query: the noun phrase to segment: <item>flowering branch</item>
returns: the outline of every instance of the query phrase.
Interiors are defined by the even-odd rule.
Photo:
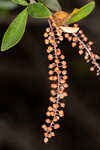
[[[64,54],[63,56],[60,49],[59,50],[59,46],[60,42],[64,40],[64,36],[70,42],[72,42],[72,47],[74,47],[78,46],[80,55],[84,54],[84,58],[88,64],[90,62],[92,63],[92,67],[90,67],[90,71],[94,71],[95,67],[97,70],[97,75],[100,75],[100,66],[98,62],[97,61],[100,57],[92,51],[92,45],[95,44],[91,41],[88,41],[88,39],[83,32],[78,26],[77,24],[73,24],[75,25],[72,27],[64,25],[64,20],[61,16],[67,17],[66,16],[66,12],[56,12],[53,16],[52,15],[48,21],[49,22],[49,26],[44,34],[45,40],[45,44],[48,45],[49,45],[47,49],[48,57],[48,61],[49,59],[50,63],[48,67],[50,69],[48,73],[49,73],[49,78],[51,85],[50,85],[52,89],[51,88],[50,94],[51,92],[51,96],[49,99],[53,104],[50,105],[46,114],[47,116],[46,122],[42,127],[44,131],[44,142],[47,143],[51,137],[55,136],[55,129],[61,128],[60,127],[59,123],[56,123],[61,119],[59,118],[64,116],[64,111],[61,109],[65,107],[65,103],[61,101],[63,100],[65,96],[68,96],[68,93],[64,90],[69,87],[66,81],[68,79],[67,72],[67,62],[64,60],[65,58]],[[63,20],[63,24],[62,22]]]

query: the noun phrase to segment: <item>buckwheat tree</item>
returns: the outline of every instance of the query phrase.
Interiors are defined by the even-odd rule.
[[[92,47],[94,43],[94,42],[88,40],[88,39],[84,33],[76,23],[77,22],[82,19],[89,15],[95,7],[95,1],[92,1],[87,4],[81,8],[79,9],[75,8],[72,13],[70,13],[63,11],[58,1],[59,0],[40,0],[36,1],[34,0],[30,0],[30,4],[25,0],[12,0],[12,3],[13,2],[26,7],[12,22],[5,33],[2,42],[1,47],[1,51],[3,52],[10,49],[12,47],[16,45],[21,39],[25,31],[26,26],[28,17],[29,14],[32,18],[47,18],[48,22],[48,26],[45,30],[44,35],[43,35],[45,39],[44,42],[46,46],[46,50],[48,57],[49,62],[48,63],[48,71],[51,90],[50,91],[50,96],[49,98],[50,104],[47,110],[46,115],[47,117],[45,121],[44,125],[42,125],[42,128],[44,132],[44,143],[47,143],[51,138],[55,136],[55,130],[60,128],[60,126],[59,122],[60,118],[64,117],[64,113],[63,108],[65,107],[64,98],[68,96],[68,94],[66,90],[68,88],[68,84],[67,82],[68,78],[67,71],[67,61],[65,60],[65,56],[63,55],[61,50],[59,47],[60,43],[66,38],[72,45],[72,47],[77,47],[79,50],[79,55],[83,55],[84,58],[87,63],[91,63],[90,71],[92,71],[96,70],[96,75],[100,75],[100,66],[98,62],[99,56],[94,52],[93,51]]]

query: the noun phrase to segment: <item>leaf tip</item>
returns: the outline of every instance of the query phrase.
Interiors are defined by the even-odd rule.
[[[7,48],[5,48],[2,44],[1,47],[0,51],[3,52],[7,50]]]
[[[95,9],[96,3],[95,1],[91,1],[91,3]]]

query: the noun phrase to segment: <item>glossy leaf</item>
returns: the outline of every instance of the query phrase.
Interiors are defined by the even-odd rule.
[[[87,16],[92,12],[95,7],[95,1],[92,1],[90,2],[81,8],[75,13],[74,13],[70,19],[65,23],[68,24],[74,23],[80,20],[81,20]]]
[[[25,0],[13,0],[11,1],[15,3],[23,6],[27,6],[28,4],[29,3]]]
[[[59,2],[57,1],[59,0],[38,0],[47,6],[49,8],[54,11],[61,11],[62,9]]]
[[[1,49],[1,51],[5,51],[16,45],[21,39],[25,31],[27,21],[28,15],[27,8],[23,10],[13,21],[9,26],[7,30],[4,35],[2,42]]]
[[[51,16],[52,15],[48,8],[46,7],[45,6],[45,5],[39,2],[38,3],[34,3],[29,5],[28,8],[28,12],[31,17],[36,18],[47,18]]]

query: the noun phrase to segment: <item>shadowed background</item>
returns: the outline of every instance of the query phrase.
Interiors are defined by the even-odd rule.
[[[78,48],[71,49],[71,44],[65,40],[62,44],[62,50],[68,62],[69,68],[69,82],[68,80],[70,86],[68,90],[69,94],[69,97],[65,98],[66,106],[64,119],[61,120],[61,128],[56,134],[56,138],[52,139],[47,145],[43,144],[41,126],[44,122],[46,109],[47,111],[49,93],[48,74],[48,62],[46,52],[46,48],[44,45],[44,41],[43,34],[45,29],[48,25],[47,20],[34,20],[29,18],[26,31],[23,38],[19,44],[8,51],[4,53],[0,53],[0,150],[66,150],[70,150],[74,149],[81,150],[100,150],[100,84],[100,80],[95,74],[89,72],[89,65],[86,64],[83,58],[78,55]],[[100,54],[100,4],[99,0],[96,0],[96,8],[90,16],[83,20],[79,22],[81,27],[89,38],[91,40],[95,41],[95,48],[97,53]],[[17,7],[19,8],[12,11],[8,14],[0,13],[0,42],[5,31],[11,21],[22,9],[22,7]],[[79,0],[59,0],[64,10],[71,12],[75,8],[79,8],[87,2],[86,0],[83,1]]]

